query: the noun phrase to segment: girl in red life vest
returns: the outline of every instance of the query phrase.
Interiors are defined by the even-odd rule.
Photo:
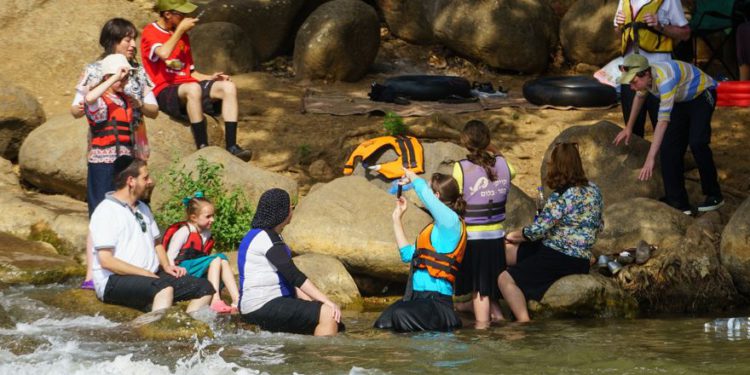
[[[163,242],[170,264],[177,266],[184,267],[189,275],[196,277],[206,277],[216,290],[211,302],[211,309],[219,313],[238,313],[239,294],[238,287],[226,255],[221,253],[211,254],[214,241],[211,236],[210,229],[214,220],[214,207],[212,203],[203,197],[202,192],[197,192],[194,196],[185,198],[182,202],[186,205],[187,221],[172,224],[165,232]],[[231,306],[226,304],[220,297],[220,282],[224,284],[232,299]]]
[[[491,321],[504,320],[498,302],[501,297],[496,281],[501,272],[506,269],[504,240],[505,234],[504,225],[507,197],[511,187],[510,181],[513,177],[514,171],[507,160],[492,150],[490,131],[486,124],[476,119],[466,123],[461,134],[461,143],[470,151],[465,159],[454,164],[453,176],[457,181],[466,204],[465,220],[467,227],[467,240],[466,251],[456,283],[456,295],[471,294],[471,301],[455,304],[458,311],[473,311],[477,328],[487,328]]]

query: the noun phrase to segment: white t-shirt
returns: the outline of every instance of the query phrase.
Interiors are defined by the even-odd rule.
[[[137,267],[153,272],[157,272],[159,265],[158,257],[154,247],[155,239],[159,237],[159,229],[148,206],[139,201],[134,212],[129,205],[114,198],[111,191],[96,208],[91,217],[89,227],[93,244],[93,260],[92,264],[93,278],[97,297],[101,300],[109,277],[112,272],[102,267],[98,258],[98,250],[103,249],[113,249],[113,256],[118,259]],[[143,219],[137,218],[136,213]]]
[[[681,2],[678,0],[664,0],[657,12],[657,18],[662,25],[669,25],[684,26],[688,24]],[[647,58],[649,62],[655,62],[668,61],[672,60],[671,53],[662,53],[660,52],[654,53],[641,50],[638,53]],[[645,5],[654,0],[630,0],[634,15]],[[623,0],[619,0],[617,12],[621,12],[623,8]],[[632,46],[629,46],[624,55],[627,56],[633,53]],[[613,23],[617,26],[616,22],[613,18]]]

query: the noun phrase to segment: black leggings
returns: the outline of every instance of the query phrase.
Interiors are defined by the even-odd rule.
[[[374,328],[389,329],[399,332],[430,331],[449,331],[460,328],[462,324],[453,307],[452,297],[435,292],[414,292],[412,299],[407,301],[401,300],[394,303],[385,310],[374,324]]]

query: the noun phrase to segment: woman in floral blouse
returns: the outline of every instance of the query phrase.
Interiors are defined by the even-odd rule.
[[[506,235],[506,260],[509,268],[500,274],[498,281],[499,288],[517,320],[523,322],[530,320],[527,308],[527,299],[541,300],[545,292],[556,280],[571,274],[588,274],[593,257],[591,249],[604,225],[602,218],[603,203],[601,192],[596,185],[588,181],[583,170],[577,144],[571,143],[560,143],[553,148],[547,170],[545,184],[553,191],[535,222],[519,231],[515,231]]]

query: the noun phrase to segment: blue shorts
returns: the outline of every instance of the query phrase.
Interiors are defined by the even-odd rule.
[[[189,275],[199,278],[207,276],[206,275],[211,262],[217,257],[228,261],[227,256],[222,253],[219,253],[192,259],[182,260],[179,264],[180,267],[184,267]]]

